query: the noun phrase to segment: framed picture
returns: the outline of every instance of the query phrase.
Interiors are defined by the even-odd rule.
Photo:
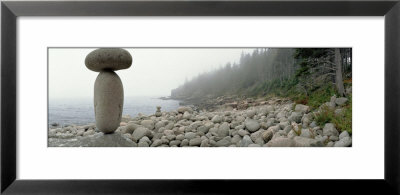
[[[1,192],[7,194],[83,194],[94,193],[113,194],[144,193],[254,193],[274,189],[281,193],[338,193],[353,194],[361,191],[388,194],[400,194],[399,179],[398,86],[400,5],[398,0],[380,1],[218,1],[2,1],[1,8]]]

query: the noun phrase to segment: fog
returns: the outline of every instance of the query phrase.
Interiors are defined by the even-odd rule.
[[[128,69],[116,71],[123,83],[125,97],[140,96],[152,96],[154,97],[169,96],[172,90],[183,84],[185,80],[189,80],[202,73],[215,70],[223,66],[228,63],[238,63],[242,53],[250,53],[255,49],[247,48],[124,48],[129,51],[133,58],[132,66]],[[94,83],[98,73],[87,69],[84,63],[85,56],[96,48],[49,48],[48,64],[49,68],[49,99],[88,98],[93,97],[93,91]]]

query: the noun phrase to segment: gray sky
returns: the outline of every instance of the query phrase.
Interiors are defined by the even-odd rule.
[[[246,53],[252,52],[254,49],[230,48],[212,48],[214,49],[203,48],[124,48],[129,51],[133,58],[132,66],[128,69],[116,71],[122,81],[124,88],[124,93],[126,97],[137,96],[169,96],[172,88],[173,89],[184,83],[185,78],[190,79],[201,73],[216,69],[224,65],[229,62],[238,62],[242,51]],[[68,98],[78,98],[93,97],[93,91],[94,83],[98,73],[87,69],[84,63],[85,58],[88,53],[94,50],[94,48],[49,48],[49,99]]]

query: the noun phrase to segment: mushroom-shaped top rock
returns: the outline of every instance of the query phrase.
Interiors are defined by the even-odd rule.
[[[124,69],[126,69],[130,67],[132,63],[132,57],[129,52],[123,49],[119,48],[101,48],[93,51],[88,54],[85,60],[85,64],[87,68],[93,71],[98,72],[105,70],[110,70],[114,71]]]

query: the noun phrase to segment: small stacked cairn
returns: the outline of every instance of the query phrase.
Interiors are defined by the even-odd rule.
[[[109,133],[113,133],[120,125],[123,108],[123,102],[124,98],[123,87],[120,77],[113,71],[128,69],[132,63],[132,57],[128,51],[120,48],[101,48],[93,51],[86,56],[85,64],[88,69],[99,73],[96,79],[94,87],[94,106],[96,126],[100,131],[106,134]]]
[[[156,108],[157,108],[155,115],[157,117],[161,117],[162,115],[161,110],[161,106],[157,106]]]

